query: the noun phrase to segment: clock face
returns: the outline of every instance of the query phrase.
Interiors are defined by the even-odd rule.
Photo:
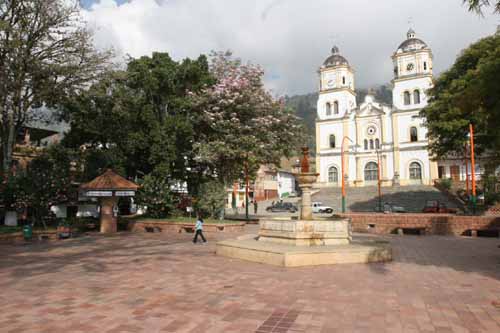
[[[412,71],[414,68],[414,64],[413,63],[409,63],[407,66],[407,70],[410,71]]]
[[[333,88],[335,85],[336,81],[336,77],[334,73],[327,73],[325,76],[325,78],[326,84],[328,88]]]

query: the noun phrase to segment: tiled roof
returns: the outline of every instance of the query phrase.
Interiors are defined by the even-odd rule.
[[[136,190],[140,187],[133,182],[130,181],[117,174],[109,168],[105,173],[91,181],[87,183],[81,185],[80,188],[84,190]]]

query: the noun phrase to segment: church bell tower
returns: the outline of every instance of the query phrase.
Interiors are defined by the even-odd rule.
[[[334,46],[329,57],[324,62],[319,71],[320,75],[320,84],[318,104],[317,108],[318,118],[322,120],[343,118],[351,109],[356,108],[356,99],[354,79],[354,71],[345,58],[340,53],[338,47]]]
[[[393,92],[393,103],[397,110],[408,110],[421,109],[427,105],[427,90],[432,87],[433,70],[433,56],[431,50],[424,41],[416,37],[415,31],[411,28],[407,33],[407,39],[402,42],[392,57],[394,67]]]

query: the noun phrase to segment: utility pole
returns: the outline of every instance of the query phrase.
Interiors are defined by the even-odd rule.
[[[249,178],[248,165],[248,161],[246,161],[245,164],[245,207],[245,215],[247,222],[249,219]]]
[[[476,194],[475,170],[475,166],[474,141],[474,132],[473,125],[471,124],[469,125],[469,129],[471,152],[471,168],[472,190],[472,198],[471,196],[473,214],[477,213],[476,212],[476,205],[477,201]]]
[[[341,177],[342,197],[342,213],[346,213],[346,201],[345,180],[345,172],[344,151],[344,147],[346,139],[352,142],[353,144],[353,142],[349,137],[345,136],[343,137],[341,148]]]
[[[379,208],[382,213],[383,209],[382,204],[381,183],[381,172],[380,153],[378,149],[376,150],[377,156],[377,163],[378,161],[377,169],[378,187],[378,194],[379,204]]]

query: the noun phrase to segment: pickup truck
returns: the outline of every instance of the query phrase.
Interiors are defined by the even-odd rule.
[[[327,214],[333,213],[333,208],[328,206],[324,206],[321,202],[313,202],[312,205],[312,209],[313,213],[329,213]]]

